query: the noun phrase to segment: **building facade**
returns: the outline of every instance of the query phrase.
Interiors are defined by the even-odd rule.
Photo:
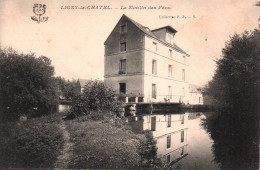
[[[151,30],[147,27],[145,27],[124,15],[123,15],[105,42],[105,56],[104,80],[105,84],[113,88],[117,95],[123,100],[127,102],[181,102],[188,103],[188,73],[189,55],[185,52],[173,42],[176,30],[170,26],[166,26],[155,30]]]

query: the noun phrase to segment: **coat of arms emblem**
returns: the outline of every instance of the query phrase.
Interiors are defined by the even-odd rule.
[[[46,5],[44,4],[34,4],[33,9],[33,11],[36,16],[31,16],[31,19],[35,21],[37,21],[37,23],[44,22],[48,20],[48,17],[41,17],[44,13],[45,15],[46,9]]]

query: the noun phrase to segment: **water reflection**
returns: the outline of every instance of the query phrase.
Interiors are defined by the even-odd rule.
[[[215,162],[221,163],[221,169],[242,169],[249,170],[259,169],[258,134],[257,121],[254,117],[250,117],[249,113],[243,115],[235,114],[221,114],[211,117],[207,115],[207,118],[202,121],[202,125],[207,131],[210,135],[214,142],[212,146],[212,150],[214,154],[215,158],[214,157]]]
[[[129,123],[132,129],[136,133],[141,133],[146,130],[151,130],[154,138],[157,142],[157,157],[162,159],[165,162],[183,169],[219,169],[219,165],[214,163],[214,157],[211,148],[213,142],[210,137],[206,130],[201,126],[201,121],[205,117],[203,113],[190,113],[158,114],[154,113],[145,115],[135,116],[128,117]]]

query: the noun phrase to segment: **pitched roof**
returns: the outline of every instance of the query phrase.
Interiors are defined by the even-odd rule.
[[[90,82],[95,81],[102,81],[100,80],[85,79],[78,79],[79,82],[81,87],[83,87]]]
[[[189,92],[192,93],[201,93],[201,88],[200,87],[193,84],[189,84]]]
[[[173,32],[177,32],[177,30],[175,30],[172,26],[168,25],[169,26],[166,26],[152,30],[153,31],[155,31],[166,28],[167,29],[171,30]]]
[[[169,43],[158,38],[149,28],[142,25],[128,17],[124,14],[122,15],[128,18],[128,19],[142,31],[147,35],[153,38],[154,38],[159,41],[171,47],[184,54],[188,56],[190,55],[188,54],[174,43],[172,44]],[[170,26],[166,26],[161,28],[171,27],[169,28],[171,28],[177,32],[177,31]],[[156,28],[155,30],[157,30]]]

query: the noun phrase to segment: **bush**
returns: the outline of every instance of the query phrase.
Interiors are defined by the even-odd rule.
[[[53,74],[54,76],[54,68],[51,64],[51,60],[49,58],[42,56],[36,58],[35,54],[23,54],[19,53],[12,49],[6,49],[2,50],[0,47],[0,99],[4,99],[1,104],[3,109],[2,111],[5,117],[9,119],[17,119],[20,115],[33,116],[44,114],[51,111],[57,105],[58,101],[57,89],[56,89]]]
[[[82,94],[77,96],[73,99],[73,104],[71,110],[72,113],[76,115],[80,115],[89,114],[91,110],[92,111],[96,111],[96,114],[100,114],[102,112],[107,111],[111,111],[115,113],[119,113],[122,109],[124,107],[124,103],[116,99],[114,91],[110,88],[105,86],[106,85],[102,82],[96,81],[92,81],[85,85],[85,86]]]

